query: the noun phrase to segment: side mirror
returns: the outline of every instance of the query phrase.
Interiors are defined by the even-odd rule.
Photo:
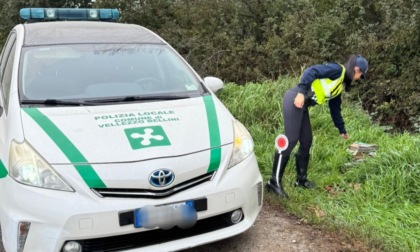
[[[205,77],[204,80],[204,82],[208,88],[210,88],[215,94],[218,90],[223,89],[224,84],[222,80],[216,77]]]

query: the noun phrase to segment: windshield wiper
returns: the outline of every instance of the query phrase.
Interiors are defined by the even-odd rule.
[[[155,96],[130,96],[124,97],[124,101],[130,101],[147,100],[171,100],[184,99],[191,98],[191,96],[183,95],[157,95]]]
[[[47,99],[43,100],[22,100],[21,103],[24,104],[31,104],[36,105],[34,104],[49,105],[61,105],[75,106],[89,105],[87,106],[96,105],[94,104],[89,102],[79,101],[64,100],[52,99]]]
[[[85,102],[101,103],[120,102],[141,101],[157,101],[168,100],[187,99],[192,97],[190,96],[184,95],[180,96],[174,95],[159,95],[155,96],[130,96],[114,98],[109,98],[90,100],[89,100]]]

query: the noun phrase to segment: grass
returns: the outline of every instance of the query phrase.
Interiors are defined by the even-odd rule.
[[[289,200],[277,199],[286,210],[311,223],[315,223],[331,230],[341,229],[347,235],[363,241],[374,249],[386,251],[420,251],[420,135],[406,133],[392,135],[385,133],[381,127],[372,123],[369,117],[358,104],[352,103],[344,93],[342,112],[350,138],[342,141],[331,119],[327,105],[317,106],[310,109],[311,122],[314,136],[309,168],[308,177],[317,184],[317,188],[310,190],[292,187],[295,177],[294,158],[289,163],[282,184],[289,195]],[[266,181],[271,174],[272,159],[274,151],[274,140],[277,135],[283,132],[282,99],[285,92],[299,81],[295,78],[285,77],[275,82],[252,83],[242,86],[229,83],[217,95],[237,119],[246,126],[254,138],[255,150],[262,175]],[[369,157],[358,163],[351,162],[352,155],[346,151],[350,144],[357,141],[377,144],[379,148],[374,157]]]

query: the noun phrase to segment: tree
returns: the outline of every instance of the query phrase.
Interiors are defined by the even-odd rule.
[[[202,76],[216,75],[228,82],[243,84],[249,82],[260,82],[266,79],[274,80],[286,74],[300,75],[303,68],[312,64],[332,61],[343,62],[352,53],[362,54],[369,60],[370,66],[367,85],[356,85],[355,91],[364,102],[365,108],[371,111],[378,111],[379,120],[391,122],[405,130],[416,123],[420,126],[420,91],[418,70],[420,66],[420,0],[378,0],[370,1],[362,0],[346,1],[324,0],[315,1],[303,0],[159,0],[97,0],[93,3],[86,0],[40,0],[22,1],[4,0],[0,3],[2,19],[0,26],[0,43],[2,44],[13,26],[21,21],[18,16],[19,8],[28,6],[118,8],[121,13],[120,22],[139,24],[156,32],[172,45]]]

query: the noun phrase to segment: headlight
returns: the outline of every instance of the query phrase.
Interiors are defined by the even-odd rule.
[[[38,187],[66,191],[74,191],[54,170],[26,141],[19,143],[12,141],[10,149],[9,167],[10,171],[10,176],[17,181],[23,184]]]
[[[250,134],[246,128],[240,122],[235,120],[234,122],[233,120],[234,132],[234,147],[233,154],[230,160],[228,168],[230,168],[234,166],[243,160],[247,157],[253,152],[254,146],[253,140]]]

